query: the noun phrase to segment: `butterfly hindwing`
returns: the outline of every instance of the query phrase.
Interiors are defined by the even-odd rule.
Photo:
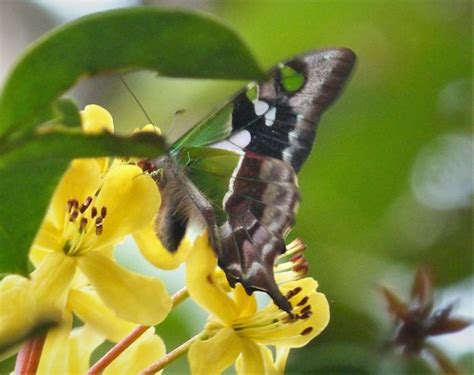
[[[219,264],[224,270],[231,285],[241,282],[248,292],[259,290],[266,291],[280,307],[288,311],[292,309],[279,291],[274,279],[273,268],[275,258],[286,250],[282,235],[292,226],[299,198],[295,173],[292,167],[280,160],[248,152],[236,152],[218,149],[197,147],[195,148],[184,148],[180,153],[181,161],[186,163],[186,175],[212,205],[215,216],[208,221],[211,239],[219,258]]]
[[[299,193],[296,174],[310,153],[314,142],[318,122],[322,114],[340,93],[354,65],[355,57],[352,51],[345,49],[315,50],[280,64],[271,70],[266,81],[250,84],[222,108],[209,116],[171,145],[167,163],[172,163],[174,171],[168,175],[179,180],[177,190],[189,195],[190,199],[174,197],[169,204],[162,204],[162,212],[175,218],[158,219],[156,227],[158,235],[166,238],[171,245],[175,245],[182,238],[183,222],[188,216],[182,207],[184,202],[191,201],[201,213],[207,226],[212,244],[231,285],[240,282],[248,292],[259,290],[267,292],[279,307],[289,312],[291,307],[276,285],[273,273],[274,259],[285,250],[283,238],[293,223],[299,200]]]

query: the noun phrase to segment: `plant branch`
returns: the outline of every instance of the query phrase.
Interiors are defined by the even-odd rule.
[[[189,348],[192,343],[201,336],[202,333],[199,333],[188,340],[176,348],[159,359],[159,360],[140,372],[139,375],[149,375],[154,374],[164,368],[168,365],[176,360],[188,351]]]
[[[46,338],[46,334],[42,334],[30,340],[23,345],[20,350],[17,356],[16,361],[14,374],[18,375],[26,375],[35,374],[37,370],[41,356],[42,351],[44,343]]]
[[[87,373],[87,375],[97,375],[104,371],[105,368],[111,363],[122,353],[140,337],[150,326],[139,325],[132,330],[127,336],[120,341],[113,347],[101,358],[91,367]],[[184,287],[172,296],[173,308],[177,306],[186,299],[189,295],[187,289]]]
[[[132,330],[127,336],[120,341],[113,347],[100,359],[91,367],[87,373],[87,375],[97,375],[101,373],[106,367],[139,338],[149,327],[147,326],[139,325]]]
[[[186,287],[183,287],[183,288],[176,292],[172,297],[173,304],[173,308],[177,307],[177,306],[189,297],[189,295],[188,291]]]

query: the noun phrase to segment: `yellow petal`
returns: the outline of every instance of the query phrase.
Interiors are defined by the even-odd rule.
[[[69,358],[68,357],[69,352],[68,343],[69,336],[72,326],[72,315],[68,310],[63,315],[63,322],[59,327],[51,329],[48,333],[42,350],[41,357],[36,374],[38,375],[63,374],[67,374]]]
[[[0,284],[0,299],[1,303],[0,316],[0,351],[5,351],[29,336],[37,330],[46,326],[59,323],[70,283],[74,274],[75,266],[73,261],[58,253],[51,253],[44,260],[39,267],[32,275],[31,280],[13,275],[5,277]]]
[[[234,319],[238,316],[238,308],[234,301],[228,296],[218,282],[214,279],[214,271],[217,265],[217,260],[212,249],[209,244],[207,232],[196,239],[193,249],[189,255],[186,264],[186,283],[190,296],[200,305],[205,309],[213,314],[226,324],[230,325]]]
[[[232,328],[224,328],[211,338],[205,340],[199,339],[191,345],[188,354],[188,358],[193,375],[218,375],[233,363],[242,350],[242,341]]]
[[[105,132],[113,133],[114,130],[113,119],[109,112],[103,108],[97,105],[91,104],[93,105],[87,105],[81,113],[82,127],[86,133],[91,134],[96,134],[100,133]]]
[[[278,346],[277,348],[276,346],[276,357],[274,365],[275,367],[275,375],[284,375],[287,361],[290,351],[289,347],[282,346]],[[268,351],[270,351],[269,349],[265,347]]]
[[[91,327],[86,325],[75,329],[71,332],[68,344],[69,344],[68,351],[69,351],[68,362],[68,374],[84,374],[88,371],[89,367],[90,356],[96,348],[104,342],[104,337],[98,333]]]
[[[175,269],[186,260],[193,246],[188,237],[185,237],[176,251],[172,253],[166,250],[163,246],[155,233],[152,222],[142,230],[136,232],[133,236],[142,255],[151,263],[157,267],[163,269]]]
[[[105,246],[113,243],[127,235],[144,228],[148,224],[149,224],[157,212],[160,204],[160,196],[156,184],[151,177],[145,175],[139,167],[131,165],[123,165],[123,166],[112,169],[106,175],[101,189],[95,203],[98,208],[106,207],[107,215],[104,221],[102,234],[97,237],[95,233],[87,236],[84,240],[82,247],[84,251],[99,247]]]
[[[234,292],[234,299],[236,304],[239,308],[239,317],[247,316],[255,313],[257,309],[257,304],[255,294],[249,295],[248,294],[240,283],[235,286]]]
[[[87,105],[81,113],[82,127],[85,133],[92,134],[99,134],[104,132],[113,133],[114,129],[113,121],[112,117],[108,111],[101,107],[97,105]],[[97,162],[100,171],[103,175],[107,169],[108,163],[108,159],[107,157],[93,159]]]
[[[38,267],[47,255],[51,253],[51,250],[44,249],[39,247],[34,246],[30,249],[29,258],[30,260],[35,267]]]
[[[247,354],[246,359],[244,355],[242,355],[237,359],[236,364],[237,373],[242,375],[254,373],[269,375],[285,375],[285,370],[286,362],[290,349],[286,347],[276,347],[276,359],[274,363],[272,351],[265,345],[252,344],[257,346],[260,352],[261,358],[260,358],[258,353],[255,354],[255,358],[253,359]],[[263,369],[253,369],[249,368],[249,361],[261,360],[263,361]]]
[[[294,296],[290,298],[294,313],[299,314],[303,308],[310,306],[311,313],[303,319],[290,320],[285,316],[282,317],[283,312],[277,310],[277,307],[271,303],[260,313],[261,315],[266,311],[270,317],[277,313],[281,320],[278,324],[274,323],[270,324],[244,328],[239,330],[239,334],[262,344],[291,347],[300,347],[305,345],[321,332],[327,325],[329,321],[329,304],[324,294],[316,292],[317,282],[313,279],[308,277],[303,279],[286,283],[281,287],[281,291],[285,295],[291,290],[295,290],[301,288]],[[306,303],[302,304],[303,299]],[[246,321],[250,321],[249,317]]]
[[[0,359],[2,360],[13,354],[16,347],[20,343],[38,330],[48,325],[59,322],[61,318],[61,311],[53,306],[49,312],[44,309],[40,312],[36,309],[37,303],[33,290],[31,280],[15,275],[7,275],[0,283]]]
[[[160,337],[154,334],[154,329],[153,327],[148,330],[134,343],[130,346],[115,360],[107,367],[103,373],[105,375],[122,375],[136,374],[156,361],[166,353],[165,345]]]
[[[107,308],[94,292],[90,291],[75,289],[71,289],[68,299],[68,307],[84,322],[109,340],[115,342],[119,341],[137,326],[137,325],[117,317],[111,310]]]
[[[53,196],[50,207],[47,213],[46,220],[61,232],[66,218],[66,207],[68,199],[74,199],[78,200],[79,204],[83,202],[86,197],[94,195],[100,184],[101,180],[101,172],[97,163],[94,159],[78,159],[71,162],[70,166],[63,176]]]
[[[162,133],[160,128],[155,126],[152,124],[148,124],[144,126],[145,127],[134,129],[132,133],[133,134],[135,134],[141,132],[145,132],[154,133],[158,135],[161,135]]]
[[[247,339],[242,339],[242,352],[241,356],[237,359],[236,365],[237,373],[242,375],[253,374],[264,374],[268,375],[272,372],[267,371],[265,364],[265,357],[262,351],[260,346],[252,341]]]
[[[44,220],[39,229],[33,244],[30,250],[29,258],[36,267],[41,263],[45,256],[52,252],[57,251],[62,251],[63,243],[62,229],[57,226],[50,220]]]
[[[70,284],[75,274],[76,268],[74,260],[70,257],[58,252],[54,252],[47,255],[36,270],[31,275],[32,285],[38,304],[38,309],[49,309],[49,306],[58,306],[61,310],[65,306]]]
[[[146,276],[131,272],[118,265],[111,259],[96,251],[81,256],[77,259],[79,267],[89,280],[104,303],[120,318],[144,325],[155,325],[161,322],[167,316],[171,309],[172,305],[172,301],[166,290],[164,285],[158,278]]]

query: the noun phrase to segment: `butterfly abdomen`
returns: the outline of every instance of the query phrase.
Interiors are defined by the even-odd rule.
[[[199,212],[191,198],[183,180],[184,176],[180,170],[181,168],[173,161],[172,157],[166,156],[155,161],[155,167],[161,171],[155,177],[162,199],[161,205],[154,225],[155,232],[163,245],[168,251],[173,252],[177,251],[186,233],[191,222],[196,222],[195,217],[200,216]]]

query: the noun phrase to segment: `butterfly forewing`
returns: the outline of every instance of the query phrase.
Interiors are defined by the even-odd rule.
[[[322,114],[340,93],[354,65],[355,57],[352,51],[345,49],[315,50],[280,64],[272,69],[266,81],[250,84],[222,108],[205,119],[174,143],[170,149],[171,158],[180,165],[187,179],[193,184],[188,190],[206,222],[212,244],[231,285],[240,281],[248,292],[259,290],[266,291],[280,308],[290,312],[291,307],[279,290],[274,280],[273,269],[275,258],[285,250],[283,238],[293,223],[299,199],[296,174],[310,153],[315,139],[317,125]]]
[[[223,107],[201,122],[171,146],[172,151],[184,146],[203,146],[210,145],[225,149],[250,151],[283,160],[290,163],[297,172],[313,148],[317,125],[322,114],[340,93],[351,71],[355,61],[355,53],[346,49],[327,49],[314,51],[280,64],[270,70],[268,81],[250,84]]]

